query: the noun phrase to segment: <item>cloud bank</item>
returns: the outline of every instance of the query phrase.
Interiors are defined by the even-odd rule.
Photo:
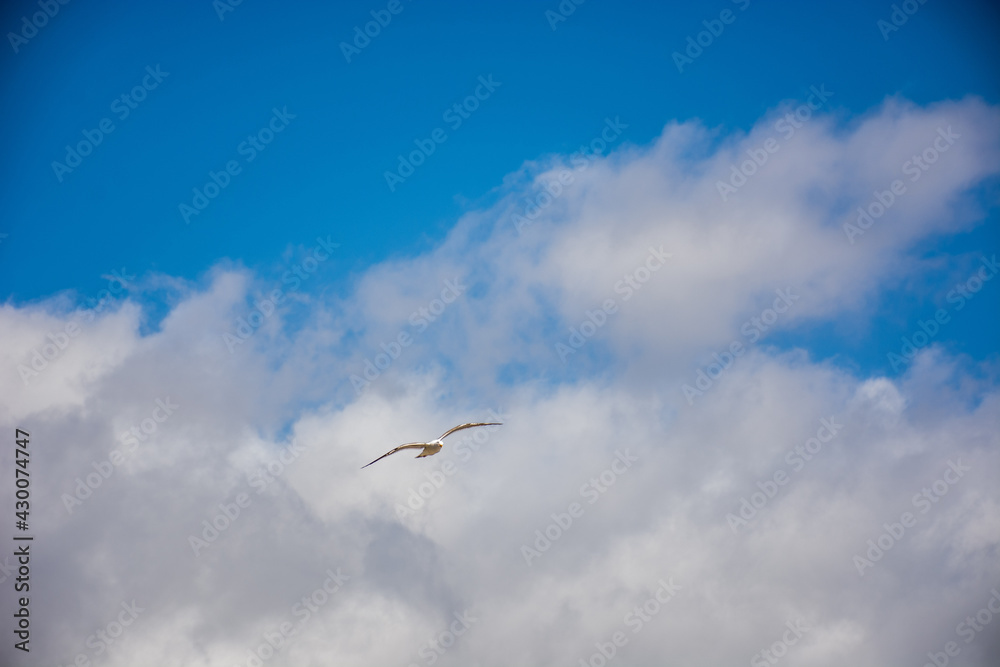
[[[144,275],[111,307],[95,315],[74,310],[72,295],[0,307],[0,423],[31,432],[33,664],[178,665],[588,664],[598,667],[613,655],[628,664],[922,665],[939,654],[986,666],[999,660],[1000,545],[1000,402],[996,364],[955,357],[936,344],[921,347],[900,378],[865,377],[799,348],[768,345],[769,335],[828,326],[871,327],[879,294],[927,269],[922,246],[970,230],[985,218],[984,189],[1000,172],[1000,110],[972,97],[921,107],[897,98],[858,118],[783,105],[745,134],[671,122],[653,144],[533,160],[496,190],[494,204],[464,215],[441,244],[423,256],[394,258],[355,274],[341,290],[283,295],[272,308],[265,301],[275,285],[238,266],[222,262],[197,283]],[[439,456],[412,462],[402,453],[361,472],[358,468],[396,443],[434,436],[456,423],[493,417],[505,426],[456,434]],[[165,318],[153,323],[147,305],[154,291],[170,304]],[[998,290],[986,255],[980,290]],[[5,662],[30,664],[6,642]],[[13,448],[3,448],[4,470],[14,466]]]

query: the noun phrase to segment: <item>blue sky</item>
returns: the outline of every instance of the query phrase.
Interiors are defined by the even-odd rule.
[[[31,660],[4,642],[2,664],[189,665],[492,665],[602,664],[601,647],[622,631],[621,664],[772,664],[763,651],[811,666],[920,664],[954,642],[969,667],[1000,665],[997,636],[961,624],[1000,597],[1000,359],[997,355],[1000,139],[1000,11],[983,2],[559,2],[178,2],[148,3],[8,2],[0,12],[3,163],[0,202],[0,431],[31,433],[31,526],[39,546],[33,567]],[[393,456],[360,470],[395,445],[435,436],[457,423],[503,422],[453,435],[435,457]],[[144,609],[113,647],[91,639],[114,628],[123,606]],[[0,470],[19,465],[10,446],[0,449]],[[1,482],[0,505],[14,504],[14,486]],[[659,610],[636,629],[632,609]],[[21,603],[0,592],[6,619]],[[0,591],[11,567],[0,554]],[[301,617],[303,594],[318,608]]]
[[[809,86],[823,84],[835,93],[828,110],[847,122],[896,94],[920,104],[974,94],[994,103],[998,96],[996,14],[986,3],[927,3],[885,41],[876,21],[890,19],[891,8],[877,3],[827,3],[796,7],[751,3],[583,3],[553,30],[541,4],[478,5],[401,3],[402,11],[348,64],[339,46],[380,7],[363,3],[295,3],[278,10],[246,2],[219,16],[209,2],[152,5],[108,2],[96,13],[72,2],[3,63],[6,161],[3,196],[2,296],[22,304],[68,289],[84,295],[101,290],[105,273],[124,265],[132,273],[158,272],[194,280],[223,258],[266,272],[288,247],[307,246],[318,235],[331,234],[344,246],[335,266],[324,268],[325,287],[388,257],[421,253],[440,241],[460,214],[490,199],[492,191],[527,159],[573,151],[597,132],[606,116],[619,116],[629,125],[622,141],[646,146],[670,120],[697,120],[723,133],[746,131],[770,108],[808,95]],[[177,208],[237,154],[238,144],[267,124],[273,107],[288,109],[296,118],[191,224],[185,224]],[[502,84],[406,182],[390,193],[383,173],[443,122],[441,113],[473,91],[484,74]],[[906,294],[890,291],[881,305],[890,315],[871,338],[837,338],[864,368],[874,368],[885,357],[864,352],[897,339],[892,320],[906,321],[927,307]],[[50,164],[108,116],[117,127],[78,168],[58,181]],[[680,73],[671,56],[728,7],[736,19]],[[960,350],[981,358],[990,352],[991,335],[975,322],[996,312],[982,303],[982,311],[948,331]],[[146,67],[159,65],[169,76],[123,121],[109,108],[113,100],[141,82]],[[985,224],[948,244],[952,253],[985,251],[997,247],[996,224]],[[18,25],[34,4],[13,2],[5,9],[4,26]],[[924,298],[933,299],[952,276],[928,277]],[[821,357],[835,353],[819,338],[813,340]]]

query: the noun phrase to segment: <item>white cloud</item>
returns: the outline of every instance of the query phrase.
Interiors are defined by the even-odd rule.
[[[775,289],[791,287],[800,298],[773,325],[774,329],[869,316],[867,303],[883,286],[921,269],[911,253],[917,242],[969,229],[978,221],[969,192],[1000,169],[998,109],[971,98],[922,108],[896,99],[850,124],[818,116],[798,130],[738,192],[723,203],[715,186],[737,159],[775,133],[772,116],[744,137],[722,138],[694,123],[671,124],[650,148],[629,147],[578,172],[554,204],[518,233],[509,217],[525,192],[511,190],[491,209],[465,215],[445,242],[426,256],[394,260],[367,270],[346,299],[308,298],[306,326],[286,332],[280,311],[231,354],[222,340],[257,285],[247,273],[220,266],[200,286],[171,282],[175,303],[155,332],[140,336],[144,313],[132,300],[92,323],[33,381],[23,384],[16,367],[73,317],[63,300],[0,308],[2,425],[31,431],[35,545],[33,596],[38,660],[66,664],[82,653],[99,664],[240,665],[282,622],[299,623],[295,605],[338,567],[351,578],[305,619],[269,664],[429,664],[421,649],[466,610],[478,619],[440,658],[441,664],[547,664],[585,660],[619,629],[627,634],[622,659],[641,665],[671,655],[680,663],[745,663],[783,637],[787,623],[802,620],[809,629],[787,650],[786,665],[915,664],[950,640],[960,619],[980,608],[999,579],[996,478],[1000,448],[997,385],[935,349],[922,352],[902,378],[860,377],[799,352],[749,344],[740,326],[772,305]],[[853,246],[841,226],[948,124],[962,135]],[[180,406],[69,514],[61,501],[167,396]],[[438,457],[413,461],[406,452],[359,471],[395,443],[433,437],[461,420],[485,418],[493,408],[506,423],[481,442],[457,433]],[[679,388],[734,340],[747,350],[690,406]],[[608,298],[619,307],[564,364],[554,347]],[[133,599],[146,610],[102,656],[86,642]],[[860,576],[854,559],[908,510],[916,522]],[[651,245],[673,255],[627,301],[615,284],[644,264]],[[404,332],[412,339],[361,393],[348,381]],[[636,633],[627,616],[670,578],[682,588]],[[923,514],[914,499],[959,459],[968,469]],[[998,649],[985,634],[961,649],[975,664],[988,665]],[[726,518],[757,492],[769,497],[735,532]],[[521,550],[554,523],[547,547],[528,565]],[[432,484],[423,506],[400,518],[412,490]],[[529,174],[543,184],[561,171],[556,157]],[[432,305],[455,278],[466,286],[452,302]],[[809,443],[829,418],[843,425],[831,439]],[[409,318],[422,307],[435,315],[422,329]],[[226,524],[212,540],[202,522]],[[207,540],[195,556],[189,536]]]

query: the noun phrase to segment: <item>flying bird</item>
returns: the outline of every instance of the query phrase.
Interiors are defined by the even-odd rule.
[[[443,439],[454,432],[469,428],[494,425],[503,425],[500,423],[468,423],[459,425],[448,430],[437,439],[429,442],[420,442],[403,444],[395,448],[361,468],[367,467],[380,460],[402,450],[409,449],[423,449],[415,458],[419,458],[433,455],[439,452],[443,446]]]

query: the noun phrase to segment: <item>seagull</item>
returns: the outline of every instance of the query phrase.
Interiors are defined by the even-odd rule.
[[[419,458],[433,455],[439,452],[443,446],[443,439],[449,435],[457,431],[469,428],[494,425],[503,425],[500,423],[467,423],[459,425],[448,430],[437,439],[429,442],[419,442],[403,444],[395,448],[368,464],[362,467],[362,469],[369,466],[378,461],[395,453],[405,449],[423,449],[415,458]]]

